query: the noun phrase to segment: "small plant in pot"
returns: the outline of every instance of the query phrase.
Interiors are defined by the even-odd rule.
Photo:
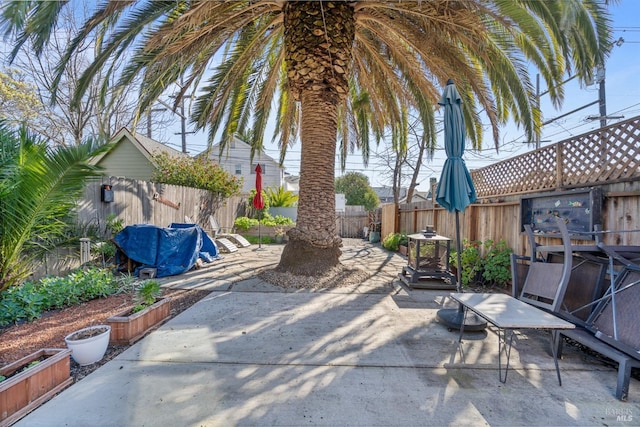
[[[151,329],[169,317],[170,313],[170,298],[160,298],[161,290],[159,282],[155,280],[146,280],[137,290],[135,296],[135,306],[107,319],[107,323],[111,326],[111,344],[118,345],[131,344],[141,338]]]
[[[285,231],[284,227],[280,226],[275,226],[274,229],[274,237],[275,243],[283,243],[284,241],[285,235]]]
[[[157,281],[153,280],[148,280],[137,290],[135,298],[136,305],[133,307],[132,312],[136,313],[141,311],[155,303],[157,298],[161,295],[161,289],[160,285]]]

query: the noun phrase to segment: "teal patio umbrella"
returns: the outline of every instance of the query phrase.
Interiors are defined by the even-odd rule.
[[[458,293],[462,291],[461,282],[461,260],[462,244],[460,234],[459,212],[464,211],[468,205],[476,201],[476,193],[471,176],[462,157],[465,149],[465,125],[461,107],[462,101],[453,81],[449,79],[442,96],[438,104],[444,107],[444,144],[447,157],[444,164],[440,180],[436,190],[436,201],[447,210],[455,213],[457,268],[456,284]],[[437,317],[450,328],[459,328],[464,318],[462,305],[457,309],[443,309],[438,312]],[[487,323],[473,315],[468,315],[464,322],[464,329],[469,330],[483,330]]]

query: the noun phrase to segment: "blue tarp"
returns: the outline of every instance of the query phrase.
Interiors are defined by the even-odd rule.
[[[144,224],[139,224],[126,227],[114,237],[114,242],[129,259],[142,264],[141,268],[151,267],[157,269],[157,277],[163,277],[181,274],[191,269],[199,257],[209,262],[218,257],[218,251],[216,245],[200,227],[192,224],[172,224],[167,228]]]

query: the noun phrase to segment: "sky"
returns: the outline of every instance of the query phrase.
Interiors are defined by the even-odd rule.
[[[638,19],[640,15],[640,0],[621,0],[619,4],[610,6],[613,23],[613,38],[620,41],[614,47],[606,64],[605,77],[606,106],[609,125],[640,114],[640,38],[640,26]],[[464,158],[468,168],[473,170],[531,151],[535,147],[524,140],[524,133],[513,125],[507,125],[501,128],[499,146],[497,154],[490,128],[486,123],[483,149],[479,151],[466,150]],[[542,128],[541,147],[597,129],[601,122],[590,118],[599,116],[599,108],[597,104],[555,120]],[[545,95],[541,96],[541,107],[545,122],[563,115],[598,100],[599,82],[582,88],[575,78],[564,85],[565,100],[560,110],[556,110]],[[391,186],[385,175],[386,169],[372,153],[367,169],[363,166],[360,152],[348,156],[346,172],[357,171],[365,174],[373,187]],[[433,160],[424,162],[421,169],[418,191],[428,191],[430,177],[438,179],[446,157],[442,144],[442,133],[439,133],[438,145]],[[289,149],[284,165],[287,173],[299,175],[300,142]],[[178,121],[174,127],[154,136],[175,148],[181,149],[180,125]],[[187,135],[187,145],[190,153],[195,154],[206,149],[206,133]],[[277,145],[270,143],[271,135],[269,130],[265,137],[265,153],[277,160],[279,156]],[[336,177],[343,175],[337,160]],[[379,147],[373,151],[384,151],[384,140]],[[539,92],[543,93],[548,89],[542,85]],[[441,112],[437,112],[435,118],[441,118]]]

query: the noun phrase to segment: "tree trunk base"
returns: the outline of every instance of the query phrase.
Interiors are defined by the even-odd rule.
[[[283,250],[280,262],[274,271],[290,273],[294,275],[311,276],[321,276],[327,273],[331,269],[340,264],[339,258],[342,253],[340,249],[342,245],[341,239],[336,238],[333,245],[319,247],[308,241],[297,238],[291,238],[290,236],[289,241]]]

